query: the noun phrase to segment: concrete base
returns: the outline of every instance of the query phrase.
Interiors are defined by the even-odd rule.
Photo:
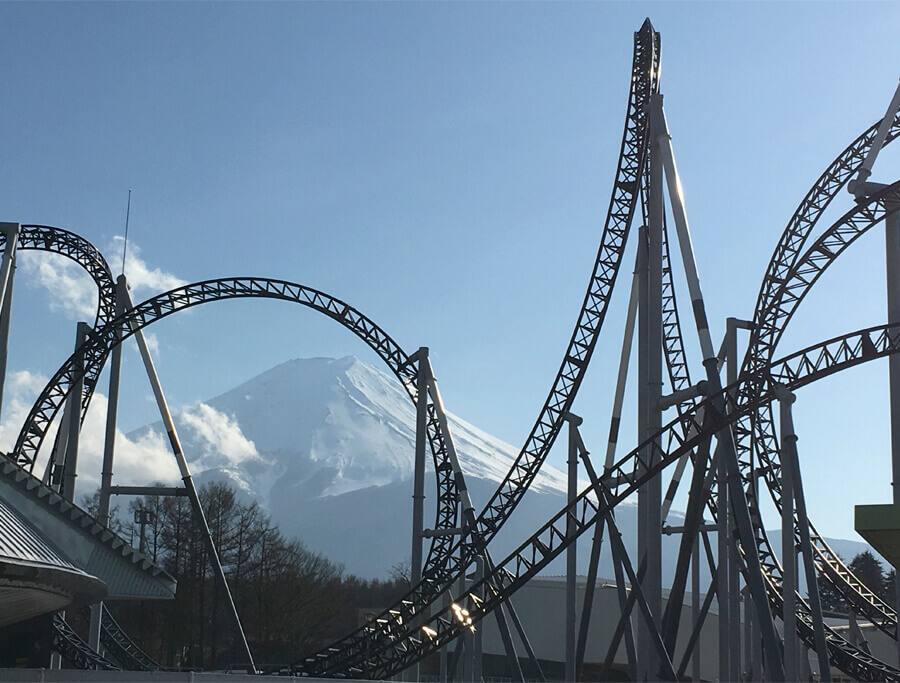
[[[900,560],[900,505],[889,504],[855,506],[855,530],[879,553],[896,569]]]

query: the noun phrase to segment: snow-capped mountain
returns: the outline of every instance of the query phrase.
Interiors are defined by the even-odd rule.
[[[343,565],[348,572],[364,577],[386,577],[394,566],[409,561],[411,545],[412,482],[416,416],[413,404],[396,379],[354,357],[297,359],[285,362],[204,403],[184,409],[174,418],[198,485],[208,481],[228,481],[244,498],[256,500],[286,536],[299,537],[309,548]],[[510,468],[519,450],[449,413],[450,427],[476,510],[482,508]],[[500,560],[566,504],[566,477],[561,471],[545,463],[525,497],[490,547],[495,561]],[[636,506],[628,503],[616,507],[616,521],[633,553],[635,543]],[[663,537],[664,576],[671,576],[680,540],[678,536]],[[426,527],[433,524],[435,491],[432,463],[426,482]],[[150,429],[163,434],[159,423],[129,433],[131,440],[144,439]],[[599,575],[614,576],[611,561],[604,552]],[[587,569],[588,541],[579,552],[579,572]],[[550,565],[549,573],[564,573],[564,559]],[[680,514],[671,512],[668,524],[679,525]]]
[[[286,535],[299,537],[312,549],[344,564],[348,571],[365,576],[386,576],[393,566],[408,560],[410,548],[412,478],[415,435],[415,407],[397,380],[355,357],[298,359],[285,362],[204,403],[182,410],[175,419],[188,459],[208,469],[194,471],[197,483],[224,479],[244,495],[258,501]],[[514,462],[518,450],[450,414],[450,427],[475,505],[485,502]],[[523,521],[540,511],[540,517],[526,522],[533,530],[562,506],[566,490],[565,475],[554,467],[544,466],[533,484],[533,513],[524,512]],[[434,504],[433,465],[429,462],[425,496]],[[148,430],[162,431],[159,423],[128,434],[133,440],[144,438]],[[227,443],[215,426],[224,419],[230,428]],[[433,506],[426,514],[426,527],[433,521]]]

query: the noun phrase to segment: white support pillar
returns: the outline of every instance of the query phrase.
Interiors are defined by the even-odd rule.
[[[109,391],[105,430],[104,453],[101,475],[99,521],[108,526],[110,522],[110,504],[116,432],[119,390],[121,370],[122,348],[121,343],[112,348],[110,364]],[[124,312],[127,293],[127,280],[123,274],[117,279],[115,312],[116,318]],[[117,335],[121,340],[122,330],[118,329]]]
[[[728,624],[730,649],[728,679],[735,681],[740,679],[742,661],[741,656],[741,623],[739,553],[735,538],[736,522],[733,508],[729,504],[727,517],[728,539],[728,591]],[[726,385],[731,385],[737,381],[740,360],[737,349],[737,337],[738,321],[730,316],[726,321]]]
[[[472,680],[476,683],[481,683],[483,676],[483,622],[475,628],[473,635],[473,676]],[[481,582],[485,575],[485,561],[483,555],[477,555],[475,559],[475,583]]]
[[[691,564],[691,613],[692,617],[691,622],[692,626],[697,624],[700,619],[700,544],[701,542],[699,534],[694,534]],[[702,639],[698,638],[692,654],[692,680],[697,683],[701,680],[700,668],[701,656],[700,648]]]
[[[422,580],[425,484],[425,475],[427,440],[428,373],[430,369],[428,358],[429,349],[421,346],[416,354],[417,376],[416,432],[413,481],[413,508],[412,541],[410,567],[410,585],[415,586]],[[404,672],[403,679],[409,681],[419,681],[420,667],[418,662]],[[427,620],[427,612],[422,618]]]
[[[178,466],[194,513],[201,529],[201,535],[215,576],[223,593],[233,619],[236,643],[235,649],[247,657],[247,663],[251,671],[255,673],[256,669],[251,650],[248,643],[221,564],[205,515],[164,394],[145,339],[140,328],[134,328],[134,334],[152,390]],[[128,311],[134,307],[126,287],[123,303]]]
[[[109,390],[105,431],[104,452],[101,479],[98,521],[106,526],[110,526],[111,493],[116,432],[119,390],[121,370],[122,347],[120,342],[112,349],[110,364]],[[102,626],[103,602],[91,606],[91,614],[89,644],[95,651],[100,652],[100,637]],[[116,318],[124,312],[124,303],[127,290],[127,281],[123,273],[117,280],[115,314]],[[121,338],[122,330],[117,330],[117,336]]]
[[[417,393],[417,413],[414,474],[413,511],[413,527],[411,565],[411,585],[415,586],[421,581],[422,573],[423,538],[424,524],[424,487],[427,439],[428,372],[430,368],[428,361],[429,348],[422,347],[418,350]]]

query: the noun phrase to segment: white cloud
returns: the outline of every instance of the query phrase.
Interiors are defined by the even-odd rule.
[[[91,277],[73,261],[59,254],[38,252],[33,258],[30,253],[28,258],[18,260],[17,276],[26,278],[27,283],[40,285],[49,292],[51,311],[65,313],[70,319],[82,319],[92,323],[97,313],[98,299],[98,290]]]
[[[260,456],[253,441],[246,438],[237,422],[229,416],[204,403],[200,403],[195,406],[185,409],[180,416],[180,421],[194,433],[196,446],[202,448],[198,460],[199,469],[222,466],[235,466],[248,459],[258,459]]]
[[[114,477],[118,483],[130,485],[148,484],[157,481],[172,483],[180,479],[179,471],[167,444],[161,435],[155,432],[150,432],[133,441],[117,429],[115,447]],[[105,424],[108,401],[106,396],[95,393],[81,432],[76,501],[99,486],[102,467],[105,433]],[[4,416],[0,429],[0,448],[7,452],[11,450],[34,401],[48,381],[46,377],[26,371],[18,371],[10,375],[5,396]],[[42,477],[62,414],[61,410],[46,436],[34,474]]]
[[[0,425],[0,449],[8,453],[13,448],[20,429],[38,395],[49,379],[45,376],[27,371],[18,371],[10,374],[6,382],[4,395],[3,414],[4,419]]]
[[[18,261],[17,275],[25,278],[29,284],[40,286],[47,290],[50,295],[50,310],[64,313],[70,318],[93,322],[97,310],[98,298],[97,287],[89,275],[73,261],[59,254],[43,252],[38,252]],[[131,291],[136,302],[153,295],[187,284],[184,280],[159,268],[151,268],[140,256],[141,251],[138,245],[129,242],[126,258],[125,270]],[[123,238],[116,236],[107,247],[106,254],[112,270],[115,274],[121,265],[121,257]]]
[[[125,271],[130,288],[134,294],[146,290],[144,297],[149,296],[185,285],[187,282],[159,268],[151,268],[144,260],[140,258],[141,250],[138,245],[130,241],[126,250]],[[115,255],[112,261],[121,267],[121,256],[124,240],[123,236],[115,236],[109,246],[108,252]]]
[[[245,437],[236,421],[231,417],[201,402],[180,412],[178,420],[193,444],[194,452],[190,453],[192,470],[199,472],[212,468],[234,466],[249,459],[261,458],[254,443]],[[114,482],[123,485],[146,485],[155,482],[174,484],[180,482],[180,473],[166,438],[159,431],[147,430],[133,441],[117,429],[115,445]],[[106,395],[95,393],[80,434],[76,501],[100,485],[105,437],[105,424],[108,401]],[[7,452],[11,450],[34,401],[49,379],[44,376],[26,371],[12,372],[8,381],[0,435],[0,448]],[[62,409],[46,436],[34,474],[39,477],[43,475],[61,415]]]

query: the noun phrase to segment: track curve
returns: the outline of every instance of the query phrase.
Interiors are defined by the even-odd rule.
[[[900,323],[869,328],[831,339],[803,350],[775,363],[763,375],[745,376],[715,396],[706,397],[695,409],[676,418],[605,471],[599,479],[604,490],[598,498],[589,486],[571,504],[566,506],[515,551],[495,566],[484,578],[456,600],[476,623],[562,553],[572,541],[591,527],[599,517],[636,491],[641,485],[699,445],[712,434],[726,428],[744,414],[774,400],[775,387],[780,385],[795,391],[823,378],[866,362],[900,353]],[[344,671],[343,675],[385,678],[400,672],[458,636],[470,623],[462,623],[453,608],[443,608],[426,621],[427,631],[395,617],[376,624],[377,637],[372,639],[368,659]],[[834,632],[828,634],[829,655],[834,665],[862,680],[900,680],[900,672],[853,647]],[[780,605],[780,586],[769,579],[767,588],[773,608]],[[313,676],[325,673],[316,660],[308,660],[302,672]],[[812,631],[807,619],[800,624],[800,635],[812,643]],[[715,399],[724,400],[730,411],[723,415],[714,410]],[[567,524],[575,519],[575,535],[566,534]],[[600,503],[604,493],[610,495],[606,503]],[[679,444],[675,449],[668,448],[669,442]],[[649,460],[642,460],[641,454],[649,454]]]
[[[511,469],[475,521],[476,531],[472,536],[485,544],[494,536],[519,502],[546,458],[560,430],[563,416],[571,407],[595,347],[621,263],[629,231],[638,201],[645,164],[649,121],[647,115],[649,98],[659,90],[659,36],[648,19],[635,34],[628,108],[612,194],[591,279],[570,341],[548,396],[525,443]],[[455,557],[441,570],[426,561],[423,581],[396,605],[380,614],[374,621],[408,621],[427,609],[473,559],[482,547],[469,539],[450,551]],[[365,625],[316,655],[317,669],[330,675],[351,669],[369,654],[374,633],[371,625]]]
[[[80,266],[93,280],[98,289],[98,307],[93,326],[96,329],[105,325],[115,316],[115,286],[110,269],[101,252],[86,239],[70,231],[57,227],[42,225],[21,225],[16,250],[35,250],[58,254],[70,259]],[[82,399],[82,421],[87,410],[102,366],[85,378],[85,390]],[[4,232],[0,237],[0,251],[5,249],[7,237]]]
[[[899,183],[888,186],[849,211],[831,226],[804,252],[802,247],[825,208],[860,166],[879,124],[876,123],[854,141],[832,164],[807,195],[786,229],[771,261],[760,293],[754,318],[754,325],[744,362],[744,371],[752,373],[768,363],[797,307],[824,271],[849,245],[886,215],[897,200]],[[810,523],[809,528],[820,576],[848,600],[854,609],[891,637],[897,637],[897,611],[867,588],[852,572]],[[735,426],[735,436],[740,463],[747,483],[753,482],[754,456],[763,468],[766,484],[778,510],[781,506],[780,479],[780,455],[772,407],[767,405],[741,419]],[[780,577],[781,568],[765,537],[765,531],[759,528],[757,534],[760,555],[769,571]],[[888,141],[900,136],[900,116],[891,125]]]
[[[71,355],[50,380],[36,401],[20,431],[15,447],[8,457],[21,467],[31,471],[50,424],[77,381],[99,371],[112,348],[145,327],[179,311],[215,301],[242,298],[258,298],[284,300],[303,305],[331,318],[352,332],[374,351],[400,381],[415,405],[420,398],[417,394],[417,367],[397,343],[376,323],[348,304],[323,292],[288,281],[265,278],[230,278],[200,282],[175,289],[142,302],[94,332],[79,349]],[[429,400],[427,431],[437,478],[437,507],[435,529],[455,528],[458,524],[457,482],[447,456],[447,448],[434,406]],[[435,536],[429,549],[429,557],[446,558],[452,544],[450,536]],[[77,360],[82,355],[85,365],[79,369]],[[433,565],[440,568],[442,563],[434,560]]]

